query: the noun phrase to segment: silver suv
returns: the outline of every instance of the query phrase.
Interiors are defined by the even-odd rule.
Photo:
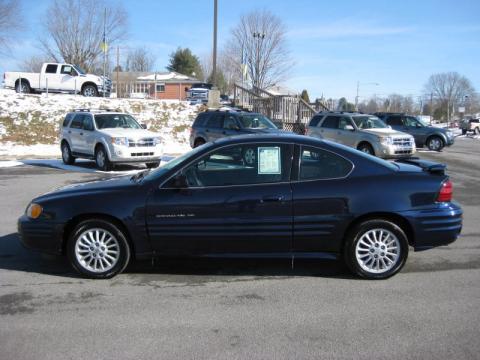
[[[323,112],[315,115],[311,120],[307,128],[307,135],[336,142],[382,158],[392,158],[411,157],[416,151],[415,142],[413,136],[402,132],[393,130],[376,116],[357,113],[331,112]]]
[[[67,164],[73,164],[76,158],[94,159],[98,168],[104,171],[112,170],[114,164],[123,163],[145,163],[147,167],[152,168],[159,165],[163,151],[162,138],[156,133],[146,130],[144,125],[140,125],[131,115],[123,113],[103,110],[78,109],[66,115],[61,128],[61,138],[60,142],[63,162]]]

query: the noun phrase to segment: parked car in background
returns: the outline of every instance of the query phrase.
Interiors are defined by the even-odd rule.
[[[73,164],[76,158],[94,159],[98,168],[105,171],[111,170],[115,164],[124,163],[145,163],[150,169],[159,165],[163,151],[162,139],[159,134],[147,130],[128,114],[103,110],[79,109],[67,114],[61,126],[61,136],[60,143],[63,162],[67,164]]]
[[[74,268],[84,276],[94,278],[109,278],[123,271],[131,259],[171,256],[282,258],[290,259],[307,258],[343,259],[354,274],[369,279],[383,279],[398,273],[406,262],[410,245],[417,251],[448,244],[457,239],[462,227],[462,208],[452,200],[452,183],[444,172],[446,166],[417,159],[406,159],[389,162],[334,143],[292,134],[264,134],[221,139],[197,148],[155,170],[146,170],[135,175],[72,185],[33,199],[18,222],[21,241],[28,247],[47,252],[66,255]],[[253,153],[256,159],[251,163],[237,154]]]
[[[480,133],[480,119],[471,118],[469,119],[463,119],[460,123],[460,128],[462,131],[463,136],[469,132],[472,132],[477,135],[479,135]]]
[[[202,145],[208,142],[216,140],[223,137],[234,136],[244,134],[273,133],[279,133],[283,131],[279,129],[267,117],[259,113],[253,113],[241,111],[234,111],[210,110],[208,111],[199,113],[192,125],[190,137],[190,144],[192,148]]]
[[[407,115],[403,113],[390,113],[380,112],[374,114],[377,116],[394,129],[400,131],[410,134],[415,138],[416,147],[426,147],[431,150],[436,151],[441,151],[446,146],[450,146],[454,144],[454,133],[449,129],[440,128],[431,126],[424,122],[414,116]]]
[[[4,73],[4,80],[5,88],[11,88],[20,93],[43,92],[50,91],[48,92],[75,93],[80,93],[85,96],[96,96],[101,95],[110,96],[111,87],[112,81],[105,77],[85,73],[78,67],[72,64],[58,63],[43,63],[40,73],[14,72],[8,72]]]
[[[310,121],[306,130],[306,134],[313,137],[330,140],[382,158],[394,158],[409,157],[416,153],[415,141],[412,136],[408,134],[393,130],[382,122],[378,117],[359,113],[337,112],[322,112],[315,115]]]
[[[204,83],[194,83],[196,84],[192,84],[191,88],[186,92],[187,96],[187,101],[189,101],[191,105],[202,104],[207,104],[208,102],[209,92],[212,88],[212,84]]]

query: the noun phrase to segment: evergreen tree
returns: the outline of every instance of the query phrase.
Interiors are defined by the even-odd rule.
[[[304,89],[301,94],[301,98],[307,103],[310,103],[309,95],[307,90],[305,89]]]
[[[198,79],[202,79],[203,77],[202,69],[198,57],[193,54],[189,48],[185,48],[183,49],[179,47],[177,50],[170,55],[169,65],[166,67],[168,70],[177,72],[181,74],[194,77]]]

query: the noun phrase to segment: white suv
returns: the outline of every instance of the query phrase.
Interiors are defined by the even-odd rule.
[[[62,157],[64,164],[73,164],[76,158],[94,159],[98,168],[104,171],[112,170],[114,164],[123,163],[145,163],[147,167],[152,168],[159,165],[163,151],[162,138],[156,133],[146,130],[144,126],[139,124],[131,115],[123,113],[104,110],[79,109],[67,114],[63,122],[61,130],[61,145]]]

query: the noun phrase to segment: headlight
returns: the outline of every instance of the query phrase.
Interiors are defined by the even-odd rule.
[[[122,137],[112,137],[112,144],[124,146],[128,146],[128,138]]]
[[[157,137],[155,138],[154,139],[154,145],[156,146],[162,144],[163,139],[161,137]]]
[[[26,214],[29,218],[34,219],[38,218],[42,213],[43,212],[43,208],[39,204],[31,203],[28,207],[26,211]]]
[[[380,138],[380,142],[384,145],[392,145],[393,143],[393,138],[389,136],[385,137]]]

